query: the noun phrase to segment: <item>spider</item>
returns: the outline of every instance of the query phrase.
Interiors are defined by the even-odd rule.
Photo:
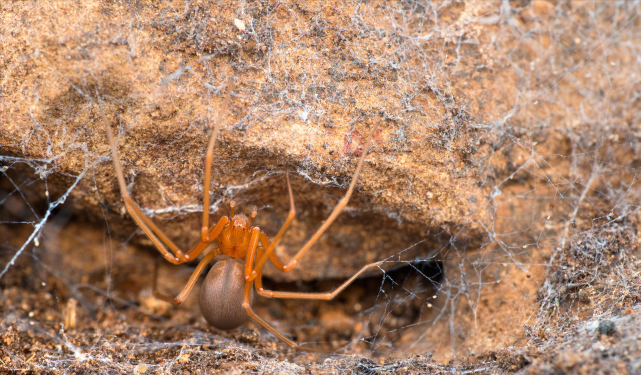
[[[376,128],[370,134],[347,191],[321,226],[287,264],[283,264],[274,253],[274,249],[295,217],[296,213],[288,171],[286,176],[290,205],[290,211],[283,225],[271,242],[265,233],[252,224],[258,212],[254,207],[249,216],[243,213],[235,213],[235,200],[230,201],[230,215],[221,217],[215,225],[209,226],[210,181],[213,152],[223,114],[228,106],[233,85],[229,84],[207,149],[204,182],[203,214],[200,241],[187,252],[181,251],[141,210],[128,193],[110,124],[100,105],[98,108],[106,129],[106,133],[113,157],[114,166],[122,198],[129,213],[167,261],[177,265],[193,260],[201,254],[210,243],[217,241],[219,247],[204,255],[183,290],[174,298],[161,294],[154,289],[154,297],[178,305],[185,300],[208,263],[219,256],[219,260],[212,266],[203,283],[200,295],[200,310],[207,322],[218,329],[229,330],[240,326],[249,317],[271,332],[294,349],[316,350],[299,345],[274,328],[252,310],[253,296],[253,286],[259,295],[269,298],[320,300],[331,300],[362,274],[372,268],[379,266],[383,262],[377,262],[366,265],[332,292],[320,293],[309,293],[274,291],[264,289],[262,285],[262,268],[268,259],[279,270],[286,273],[295,268],[303,257],[336,218],[347,204],[353,191],[364,161],[371,144],[371,138]]]

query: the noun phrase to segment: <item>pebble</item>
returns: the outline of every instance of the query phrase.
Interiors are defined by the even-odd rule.
[[[613,321],[609,320],[604,320],[599,323],[599,325],[598,330],[600,334],[609,335],[611,335],[615,333],[615,324]]]

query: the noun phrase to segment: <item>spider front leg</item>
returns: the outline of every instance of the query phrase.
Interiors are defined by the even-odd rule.
[[[290,202],[290,211],[283,225],[275,237],[272,243],[270,244],[269,240],[265,233],[260,232],[260,241],[265,253],[260,258],[253,269],[250,275],[246,277],[246,281],[253,281],[257,275],[257,270],[261,270],[268,257],[279,270],[283,271],[283,265],[273,251],[276,246],[286,231],[295,217],[296,213],[292,190],[289,178],[288,169],[286,173],[286,178]]]
[[[233,80],[228,85],[227,92],[220,111],[216,120],[213,133],[210,139],[206,155],[205,173],[203,187],[204,196],[203,199],[203,223],[201,229],[201,241],[207,243],[215,240],[208,235],[209,211],[210,198],[209,194],[211,175],[211,170],[213,155],[213,151],[218,133],[219,133],[221,120],[223,115],[228,108],[231,92],[233,88]]]
[[[295,268],[300,260],[305,254],[324,232],[333,222],[347,204],[353,192],[366,156],[371,146],[372,138],[378,126],[374,126],[374,128],[369,135],[366,144],[365,148],[355,171],[350,185],[345,195],[338,203],[333,210],[328,218],[317,231],[290,261],[283,268],[283,272],[288,272]]]
[[[173,264],[178,264],[186,262],[190,260],[151,220],[144,214],[130,196],[127,190],[121,165],[118,155],[111,127],[101,107],[97,106],[106,128],[107,137],[111,148],[117,178],[122,197],[125,203],[125,206],[128,212],[166,259]],[[166,249],[165,244],[170,248],[171,252]]]
[[[277,236],[272,244],[265,248],[264,243],[263,246],[266,250],[265,254],[261,257],[254,270],[247,280],[250,281],[255,279],[262,268],[268,256],[277,268],[286,273],[290,271],[297,266],[300,260],[305,254],[315,243],[325,231],[333,222],[347,204],[353,192],[366,156],[371,146],[372,138],[377,129],[377,124],[367,138],[366,145],[353,176],[349,187],[345,195],[339,201],[328,218],[307,242],[289,262],[284,267],[273,253],[273,250],[277,242],[289,225],[295,213],[292,194],[288,178],[288,184],[290,195],[290,215]]]
[[[177,246],[147,217],[133,200],[127,190],[111,127],[100,105],[97,106],[106,128],[107,137],[112,151],[113,159],[120,190],[127,210],[134,220],[141,228],[152,242],[167,260],[174,264],[180,264],[194,259],[204,250],[206,246],[216,238],[228,222],[228,218],[221,218],[216,226],[208,227],[209,217],[209,192],[214,143],[220,128],[220,121],[228,105],[232,87],[231,83],[227,89],[227,93],[217,119],[207,152],[204,187],[203,225],[201,232],[201,241],[186,254]],[[167,250],[166,245],[171,251]]]

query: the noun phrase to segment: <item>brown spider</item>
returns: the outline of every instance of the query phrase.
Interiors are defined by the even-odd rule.
[[[206,254],[199,263],[182,292],[173,298],[160,294],[154,290],[154,296],[177,305],[184,301],[207,264],[217,256],[223,254],[221,260],[214,264],[206,277],[201,290],[200,303],[201,312],[209,324],[219,329],[229,330],[237,327],[250,317],[293,348],[312,350],[298,345],[293,341],[288,339],[260,317],[252,309],[253,296],[252,289],[254,282],[257,294],[270,298],[281,298],[319,300],[331,300],[342,291],[360,275],[369,269],[380,265],[380,262],[368,264],[335,290],[327,293],[306,293],[273,291],[263,289],[261,277],[263,264],[269,259],[277,269],[283,272],[289,272],[298,264],[300,260],[336,218],[349,201],[363,163],[370,147],[373,130],[368,139],[347,192],[332,211],[328,218],[291,260],[285,265],[279,260],[273,250],[295,217],[294,201],[288,173],[286,175],[290,204],[290,210],[285,222],[271,243],[266,234],[261,231],[259,227],[251,225],[257,214],[256,209],[252,210],[250,217],[242,213],[234,214],[235,201],[230,202],[231,211],[230,215],[221,217],[216,225],[209,227],[209,199],[210,178],[214,144],[218,135],[222,116],[228,105],[232,88],[230,84],[227,90],[222,109],[218,115],[210,142],[207,150],[204,183],[203,221],[200,241],[186,253],[181,250],[145,215],[127,192],[122,170],[110,124],[100,106],[98,107],[106,127],[107,137],[112,151],[115,170],[121,192],[127,211],[168,261],[174,264],[185,263],[198,257],[211,242],[218,241],[218,248]]]

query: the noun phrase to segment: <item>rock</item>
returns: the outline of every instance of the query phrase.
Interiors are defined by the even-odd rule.
[[[600,334],[605,335],[613,335],[616,331],[616,327],[614,322],[610,320],[604,320],[600,322],[599,323],[598,330]]]

